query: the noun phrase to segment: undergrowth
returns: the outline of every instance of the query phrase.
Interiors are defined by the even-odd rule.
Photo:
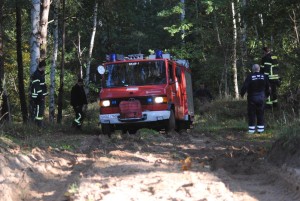
[[[44,122],[43,127],[36,126],[33,122],[29,121],[25,124],[18,122],[6,123],[1,125],[0,130],[0,148],[19,146],[31,148],[34,147],[46,147],[50,146],[54,148],[58,148],[64,150],[73,150],[77,148],[80,144],[82,140],[82,135],[98,135],[101,133],[100,128],[98,124],[98,120],[99,110],[97,103],[93,103],[95,104],[90,104],[85,114],[84,122],[82,128],[80,131],[73,127],[72,126],[72,122],[74,118],[74,113],[71,108],[64,111],[63,116],[63,120],[61,123],[53,122],[51,124],[47,118],[47,114],[45,114],[45,118]],[[79,134],[74,136],[73,134]]]
[[[212,102],[205,105],[195,105],[196,110],[195,111],[196,115],[195,122],[195,129],[199,132],[204,132],[209,133],[215,136],[221,135],[224,133],[237,132],[245,135],[248,129],[247,104],[247,100],[243,99],[241,100],[217,100]],[[300,132],[299,117],[290,105],[282,103],[280,107],[272,109],[265,109],[265,130],[264,134],[256,135],[252,138],[247,140],[254,140],[258,139],[262,140],[271,139],[275,140],[278,139],[283,139],[288,143],[300,138]]]

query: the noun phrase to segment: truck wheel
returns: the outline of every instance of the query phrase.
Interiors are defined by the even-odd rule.
[[[175,130],[176,126],[176,124],[174,112],[173,110],[170,110],[170,118],[167,120],[166,125],[166,132],[170,132]]]
[[[112,125],[108,124],[101,124],[102,132],[102,134],[108,134],[106,135],[111,136],[111,134],[113,131]]]
[[[191,123],[190,121],[178,121],[177,124],[178,122],[178,126],[177,131],[190,129]]]

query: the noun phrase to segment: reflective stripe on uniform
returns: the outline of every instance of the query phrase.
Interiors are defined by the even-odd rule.
[[[40,107],[41,106],[37,105],[36,111],[37,109],[35,119],[38,120],[43,120],[43,117],[39,116],[40,112]]]
[[[77,119],[76,117],[74,121],[79,125],[81,125],[80,118],[81,120],[81,115],[82,114],[78,113],[79,117]]]
[[[272,105],[273,103],[271,100],[270,95],[267,99],[266,104],[268,105]]]
[[[277,59],[277,56],[271,56],[271,57],[273,60]]]
[[[277,75],[269,75],[269,79],[272,80],[278,80],[279,78],[279,76]]]
[[[264,125],[257,125],[257,131],[260,132],[264,132]]]
[[[249,126],[248,129],[249,134],[250,133],[254,133],[255,131],[255,126]]]

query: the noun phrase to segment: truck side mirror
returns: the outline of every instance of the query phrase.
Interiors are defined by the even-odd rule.
[[[104,66],[101,65],[97,67],[97,70],[100,75],[103,75],[105,73],[105,69]]]

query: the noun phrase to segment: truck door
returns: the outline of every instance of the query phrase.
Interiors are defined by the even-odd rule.
[[[176,80],[177,96],[176,94],[177,100],[177,108],[176,115],[177,119],[182,119],[184,118],[185,102],[186,96],[185,83],[183,79],[182,80],[183,73],[181,67],[177,66],[176,66],[175,70]]]
[[[167,90],[169,102],[174,103],[172,104],[176,105],[176,91],[175,74],[175,70],[172,62],[168,61],[168,81],[169,85],[167,89],[169,90]],[[175,110],[174,112],[176,112]]]

